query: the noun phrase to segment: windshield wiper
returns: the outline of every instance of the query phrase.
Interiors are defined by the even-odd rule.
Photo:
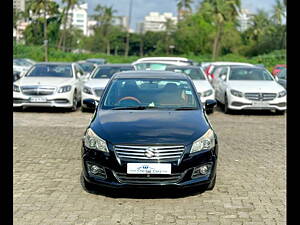
[[[147,108],[146,106],[130,106],[128,107],[117,107],[111,109],[113,110],[143,110]]]
[[[177,111],[182,110],[196,110],[199,108],[193,107],[179,107],[174,109]]]

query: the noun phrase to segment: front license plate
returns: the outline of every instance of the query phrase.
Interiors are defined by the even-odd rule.
[[[260,101],[253,101],[252,104],[253,106],[258,107],[268,107],[269,105],[269,103],[268,102]]]
[[[165,163],[159,164],[161,163],[128,163],[127,166],[127,174],[171,174],[171,164]]]
[[[36,103],[43,103],[47,102],[47,99],[43,97],[32,97],[28,100],[31,102]]]

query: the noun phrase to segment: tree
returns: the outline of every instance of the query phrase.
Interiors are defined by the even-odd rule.
[[[177,8],[178,22],[181,18],[180,16],[181,14],[185,15],[187,11],[188,12],[191,13],[192,11],[191,4],[195,1],[191,0],[179,0],[177,3]]]
[[[273,7],[273,13],[272,18],[275,24],[281,25],[282,23],[282,17],[283,19],[286,15],[285,11],[285,7],[280,0],[276,0],[276,2],[274,6]]]
[[[201,10],[206,16],[207,18],[211,18],[216,28],[216,32],[213,44],[212,57],[214,61],[218,55],[219,55],[222,41],[221,40],[223,35],[224,29],[225,24],[229,22],[234,22],[235,24],[237,14],[236,7],[240,8],[240,0],[204,0],[202,3]]]
[[[80,0],[62,0],[62,3],[66,3],[66,5],[63,10],[62,12],[63,24],[63,31],[61,33],[60,38],[58,44],[58,48],[62,48],[63,51],[65,51],[66,38],[67,32],[67,25],[69,17],[69,11],[75,7],[77,5],[78,5]]]

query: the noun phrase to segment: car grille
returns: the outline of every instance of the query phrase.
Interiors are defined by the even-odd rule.
[[[138,161],[159,162],[163,162],[180,161],[184,151],[184,147],[183,145],[177,146],[131,146],[119,145],[115,145],[114,148],[117,158],[118,158],[122,161]]]
[[[180,173],[166,174],[165,175],[159,174],[151,174],[153,175],[147,174],[139,174],[141,175],[134,174],[130,174],[113,172],[117,180],[122,183],[133,184],[164,184],[177,183],[181,180],[184,175],[184,173]]]
[[[103,93],[104,89],[95,88],[94,91],[97,97],[101,97],[102,93]]]
[[[245,93],[245,98],[249,100],[253,100],[258,101],[262,100],[263,101],[270,101],[276,98],[277,94],[275,93]]]
[[[36,95],[40,96],[47,95],[52,95],[54,92],[56,88],[55,87],[43,86],[23,86],[22,85],[21,90],[24,95]]]

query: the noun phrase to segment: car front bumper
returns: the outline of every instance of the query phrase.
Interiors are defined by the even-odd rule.
[[[230,96],[228,99],[228,108],[234,110],[276,110],[285,111],[287,107],[286,106],[286,97],[276,98],[270,101],[255,101],[249,100],[243,97],[238,97],[231,95]]]
[[[187,153],[184,155],[182,160],[179,165],[172,161],[171,170],[171,175],[153,175],[127,175],[127,163],[123,163],[119,164],[113,152],[111,150],[109,154],[88,149],[84,146],[82,146],[82,157],[83,177],[86,182],[99,186],[115,188],[128,188],[133,187],[138,188],[157,187],[184,188],[209,185],[215,177],[217,164],[217,152],[218,146],[216,145],[213,149],[195,154],[191,156]],[[193,179],[192,176],[194,169],[203,165],[210,165],[210,172],[206,175],[199,176]],[[100,177],[92,175],[88,169],[88,165],[95,165],[104,168],[106,176]],[[180,178],[170,181],[169,178],[175,174],[179,174]],[[138,183],[133,179],[142,178],[142,181]],[[123,176],[120,179],[120,173]],[[126,177],[125,181],[121,179]],[[147,180],[147,176],[149,176],[149,180]],[[164,176],[168,178],[164,180]],[[159,180],[155,179],[159,176]]]
[[[81,94],[81,107],[86,108],[88,108],[83,102],[84,99],[92,99],[96,101],[99,101],[100,99],[101,98],[93,94],[88,94],[82,91]]]
[[[25,95],[21,92],[13,92],[13,107],[52,107],[71,108],[73,105],[73,94],[71,90],[70,92],[62,93],[55,93],[51,95],[37,96]],[[35,102],[32,101],[33,98],[40,98],[44,100]]]

